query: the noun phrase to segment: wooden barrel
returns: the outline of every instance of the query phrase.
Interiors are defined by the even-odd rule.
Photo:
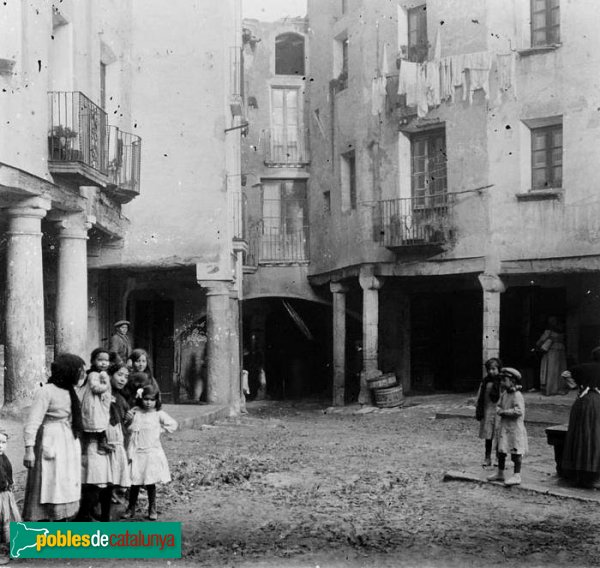
[[[370,389],[379,389],[396,386],[396,377],[394,373],[385,373],[372,378],[367,379],[367,384]]]
[[[375,402],[378,407],[385,408],[390,408],[399,406],[404,403],[403,391],[402,386],[395,386],[379,389],[374,389]]]

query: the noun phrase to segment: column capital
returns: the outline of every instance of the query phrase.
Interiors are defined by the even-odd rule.
[[[231,282],[225,281],[216,281],[198,280],[198,284],[203,288],[206,289],[206,296],[229,296],[232,286]]]
[[[26,217],[42,219],[51,208],[51,201],[48,199],[40,197],[36,197],[20,201],[6,208],[7,215],[12,218],[19,217]]]
[[[88,239],[88,232],[92,227],[93,218],[79,213],[74,214],[60,213],[52,213],[49,216],[49,220],[55,223],[58,229],[58,237],[61,238],[84,239]]]
[[[378,277],[371,275],[363,275],[362,272],[359,276],[359,284],[363,290],[380,290],[384,283],[384,278]]]
[[[484,272],[478,275],[478,279],[482,287],[485,292],[499,293],[503,293],[507,287],[505,285],[498,275],[496,274]]]
[[[348,285],[341,282],[330,282],[330,291],[335,294],[343,294],[347,293],[349,289]]]

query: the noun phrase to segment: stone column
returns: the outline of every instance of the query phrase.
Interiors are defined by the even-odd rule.
[[[200,281],[199,284],[206,289],[207,303],[207,383],[206,387],[207,397],[207,402],[211,404],[228,405],[231,401],[231,386],[230,382],[231,372],[230,364],[231,348],[230,284],[224,281]]]
[[[368,388],[367,379],[380,373],[378,369],[378,338],[379,316],[379,290],[383,284],[383,279],[373,276],[371,268],[363,268],[360,273],[359,280],[360,285],[363,290],[363,368],[361,375],[359,401],[360,404],[371,404],[371,394]]]
[[[337,282],[331,282],[330,287],[333,297],[333,388],[332,390],[333,398],[332,402],[333,406],[343,406],[345,402],[346,351],[346,293],[349,289],[344,284]]]
[[[33,198],[7,210],[9,225],[7,237],[6,304],[5,320],[6,338],[4,394],[6,404],[26,402],[31,396],[35,388],[46,379],[45,328],[43,282],[41,221],[50,208],[50,201],[39,198]]]
[[[500,343],[499,337],[500,329],[500,294],[505,291],[505,286],[498,275],[489,273],[481,273],[478,278],[483,290],[483,327],[482,350],[483,363],[492,357],[499,357]]]
[[[229,357],[230,363],[229,367],[230,387],[230,415],[235,416],[239,415],[242,407],[241,376],[241,370],[240,343],[241,339],[239,334],[240,316],[240,303],[238,297],[238,291],[234,289],[230,291],[229,311],[230,315],[230,352]]]
[[[55,354],[66,352],[76,354],[87,360],[86,348],[87,344],[88,296],[87,253],[87,233],[91,226],[82,216],[69,216],[57,222],[59,230],[58,235],[59,241],[57,291],[55,313]]]

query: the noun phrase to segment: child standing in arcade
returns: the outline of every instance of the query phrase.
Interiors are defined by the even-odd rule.
[[[496,405],[500,397],[500,370],[502,367],[501,361],[497,358],[490,358],[485,364],[487,374],[482,381],[478,393],[476,407],[476,418],[480,423],[479,434],[479,438],[485,440],[485,458],[482,466],[487,467],[492,465],[492,445],[494,436],[496,419]]]

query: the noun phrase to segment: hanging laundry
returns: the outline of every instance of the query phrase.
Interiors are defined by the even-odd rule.
[[[453,102],[455,98],[455,87],[463,87],[463,89],[466,93],[465,77],[464,70],[464,61],[465,57],[464,54],[459,54],[457,55],[451,56],[451,84],[452,86],[450,95]]]
[[[426,63],[426,81],[427,89],[426,89],[428,105],[430,107],[436,107],[440,105],[441,101],[440,78],[440,60],[435,60]]]
[[[496,62],[498,89],[495,104],[500,104],[503,94],[512,91],[513,96],[516,98],[517,94],[516,83],[516,55],[512,52],[510,53],[500,54],[496,54]]]
[[[380,71],[382,76],[386,77],[389,73],[387,43],[383,43],[382,57],[382,61]]]
[[[379,114],[384,113],[385,109],[386,93],[386,86],[387,80],[385,76],[380,76],[372,78],[372,95],[371,99],[372,103],[371,113],[375,116]]]
[[[379,68],[377,76],[372,79],[372,115],[376,116],[377,115],[385,112],[387,77],[389,70],[387,58],[387,46],[384,42],[383,49],[381,67]]]
[[[410,62],[405,60],[401,60],[399,75],[398,94],[402,95],[406,95],[406,102],[407,106],[417,106],[417,78],[418,64],[414,62]]]
[[[452,57],[445,57],[440,62],[440,100],[447,100],[453,97],[454,93],[454,88],[452,74]]]
[[[417,115],[421,118],[426,116],[429,109],[427,91],[428,91],[427,76],[427,63],[418,64],[417,71],[417,82],[416,93]]]
[[[469,69],[469,103],[472,103],[474,90],[483,89],[486,99],[489,99],[489,77],[491,66],[491,54],[486,51],[470,54],[469,53],[470,62],[464,66]]]

